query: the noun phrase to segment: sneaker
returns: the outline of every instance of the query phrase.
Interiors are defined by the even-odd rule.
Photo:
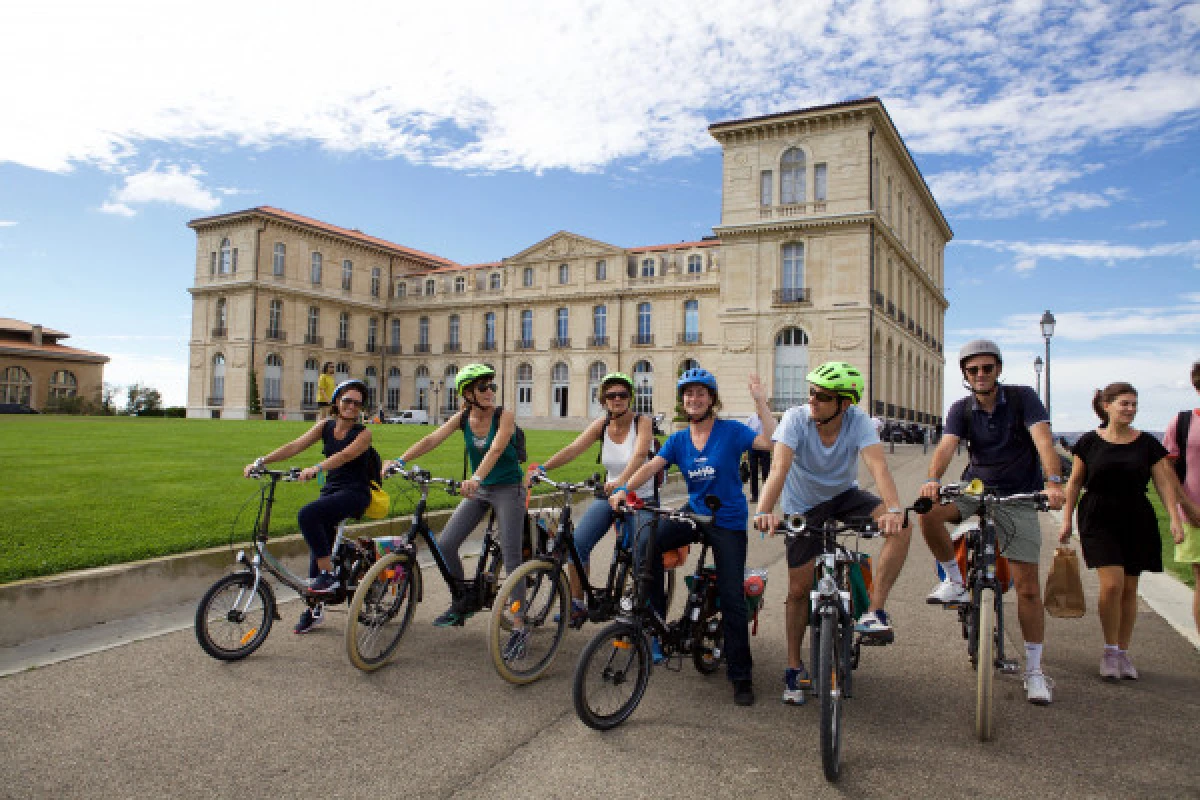
[[[798,668],[786,668],[784,677],[785,689],[783,693],[782,702],[786,704],[798,706],[806,704],[807,692],[811,687],[811,679],[803,664]]]
[[[869,638],[878,643],[891,643],[894,639],[894,631],[890,623],[889,617],[883,609],[866,613],[859,619],[855,627],[855,631]]]
[[[465,613],[460,611],[456,604],[452,604],[450,608],[435,619],[432,624],[436,627],[443,627],[462,626],[469,617],[473,616],[472,612]]]
[[[1118,652],[1118,663],[1121,679],[1138,680],[1140,675],[1134,666],[1127,652]]]
[[[304,634],[310,632],[324,622],[323,607],[323,603],[318,603],[310,608],[306,608],[301,615],[293,630],[294,634]]]
[[[518,661],[525,657],[528,637],[527,629],[519,628],[511,631],[502,653],[503,657],[506,662]]]
[[[330,573],[326,571],[322,571],[314,578],[309,581],[308,588],[311,593],[316,594],[332,594],[336,592],[339,587],[339,583],[335,577]]]
[[[1052,690],[1055,682],[1040,671],[1035,672],[1026,672],[1024,678],[1024,685],[1026,690],[1028,702],[1037,705],[1049,705],[1052,700]]]
[[[1118,652],[1114,650],[1105,649],[1100,663],[1099,674],[1104,680],[1119,681],[1121,677],[1121,666]]]
[[[753,685],[750,679],[734,680],[734,703],[740,706],[752,706],[755,701]]]
[[[661,644],[658,637],[651,637],[650,644],[652,663],[655,665],[659,665],[665,662],[666,658],[661,648]]]
[[[943,580],[927,597],[925,601],[929,604],[951,605],[968,603],[971,598],[970,592],[965,585],[949,580]]]

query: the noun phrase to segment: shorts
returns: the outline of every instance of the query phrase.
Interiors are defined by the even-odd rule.
[[[1184,521],[1183,525],[1185,537],[1183,543],[1175,545],[1174,560],[1178,563],[1188,563],[1195,564],[1200,563],[1200,526],[1193,526]]]
[[[999,553],[1012,561],[1039,564],[1042,540],[1042,535],[1037,508],[1031,503],[995,506],[993,510],[997,531]],[[979,510],[980,501],[975,497],[956,497],[954,502],[959,511],[962,520],[967,520]]]
[[[815,529],[831,518],[841,522],[848,518],[870,516],[882,505],[881,499],[870,493],[857,488],[851,488],[825,502],[819,504],[804,512],[808,524]],[[823,551],[823,543],[820,538],[811,536],[799,536],[788,539],[786,547],[788,568],[798,568],[810,561]]]

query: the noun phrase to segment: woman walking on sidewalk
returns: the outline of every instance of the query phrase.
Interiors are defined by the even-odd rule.
[[[1151,478],[1170,516],[1171,531],[1176,543],[1183,540],[1183,530],[1176,499],[1175,485],[1164,446],[1154,437],[1131,427],[1138,408],[1137,392],[1129,383],[1117,382],[1097,391],[1092,405],[1103,424],[1096,430],[1084,434],[1075,445],[1072,474],[1066,489],[1066,501],[1059,539],[1065,545],[1072,535],[1072,510],[1082,489],[1086,490],[1078,506],[1080,537],[1086,566],[1097,570],[1100,587],[1099,615],[1105,643],[1099,671],[1104,680],[1137,679],[1139,675],[1128,654],[1137,612],[1137,587],[1142,571],[1162,572],[1161,543],[1157,518],[1144,489]]]

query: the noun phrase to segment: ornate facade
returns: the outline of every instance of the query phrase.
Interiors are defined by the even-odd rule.
[[[724,149],[722,218],[715,235],[698,242],[625,248],[562,231],[498,263],[465,265],[267,206],[193,221],[197,242],[188,402],[189,416],[246,417],[252,365],[267,417],[297,418],[314,415],[317,374],[327,360],[336,364],[339,379],[352,376],[367,380],[372,408],[430,410],[436,419],[454,411],[453,375],[461,365],[479,360],[496,366],[502,379],[501,400],[532,426],[574,426],[600,413],[595,393],[601,375],[618,369],[634,376],[641,411],[671,411],[677,373],[695,362],[717,373],[727,414],[750,413],[744,381],[753,370],[768,380],[777,411],[806,400],[808,367],[832,358],[855,363],[870,377],[863,407],[880,416],[932,424],[942,409],[943,251],[952,233],[880,101],[872,99],[712,125],[709,130]]]

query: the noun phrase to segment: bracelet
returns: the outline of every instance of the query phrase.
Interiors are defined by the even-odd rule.
[[[313,466],[317,469],[318,473],[324,472],[326,471],[321,462],[319,462]]]
[[[927,478],[927,482],[931,482],[936,484],[941,485],[939,480],[935,478]]]
[[[757,512],[754,514],[754,518],[757,518],[768,515],[768,512]]]
[[[480,477],[476,474],[472,474],[471,479],[472,480],[481,483],[484,479]]]
[[[621,485],[623,486],[616,487],[613,491],[614,496],[617,492],[621,492],[623,491],[627,492],[627,485]]]

